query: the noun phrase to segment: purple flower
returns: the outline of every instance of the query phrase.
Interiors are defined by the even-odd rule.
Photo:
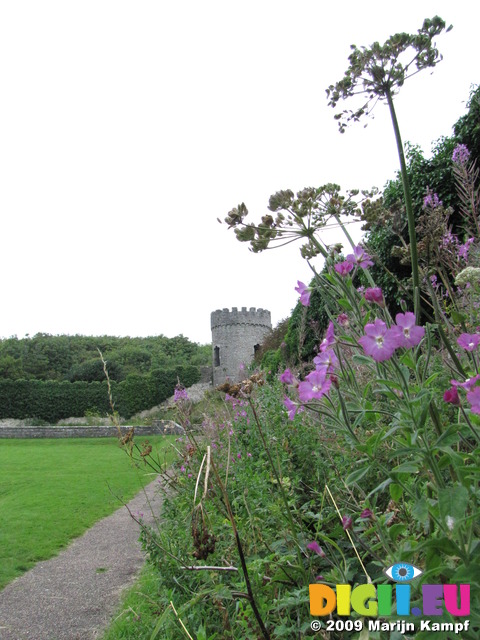
[[[331,385],[331,380],[327,376],[327,366],[319,368],[307,375],[305,381],[301,382],[299,386],[299,397],[302,402],[307,402],[313,399],[319,399],[328,393]]]
[[[366,354],[372,356],[376,362],[387,360],[392,356],[396,348],[400,346],[400,340],[391,329],[387,329],[386,324],[381,320],[377,318],[373,324],[367,324],[365,327],[365,336],[361,337],[358,341],[362,346]]]
[[[466,164],[470,156],[470,152],[465,144],[458,144],[453,151],[452,160],[455,164],[464,165]]]
[[[308,544],[307,545],[307,549],[311,550],[313,552],[321,557],[325,557],[326,554],[324,552],[320,546],[317,541],[313,541]]]
[[[463,244],[458,245],[458,257],[463,260],[466,261],[468,258],[468,253],[470,246],[474,241],[474,238],[468,238],[466,242]]]
[[[365,509],[361,512],[360,517],[362,519],[369,519],[373,518],[373,513],[369,508]]]
[[[462,333],[457,340],[457,344],[461,347],[467,351],[471,352],[475,350],[478,346],[480,342],[480,334],[472,334]]]
[[[460,399],[458,393],[457,387],[453,386],[452,387],[444,392],[443,399],[446,403],[450,403],[457,406],[460,404]]]
[[[354,266],[352,262],[346,260],[346,261],[339,263],[335,264],[334,267],[336,272],[343,277],[347,276],[350,271],[352,271],[352,270]]]
[[[427,194],[424,198],[423,203],[423,209],[425,209],[429,207],[433,209],[437,208],[443,204],[439,199],[438,195],[436,193],[432,193],[428,188],[427,190]]]
[[[174,393],[174,402],[178,402],[182,400],[189,400],[189,398],[187,392],[185,388],[180,388],[176,387]]]
[[[364,293],[364,297],[368,302],[372,302],[377,304],[382,307],[384,307],[384,301],[382,289],[378,287],[373,288],[367,288]]]
[[[284,398],[284,406],[287,408],[289,420],[293,421],[296,413],[298,409],[298,405],[297,405],[290,400],[291,399],[286,396]]]
[[[351,529],[353,525],[353,521],[351,517],[349,516],[343,516],[342,519],[342,525],[344,530],[346,530]]]
[[[327,329],[325,337],[321,343],[319,347],[320,352],[323,352],[330,348],[335,342],[334,325],[332,321],[330,321]]]
[[[292,373],[288,367],[280,376],[280,381],[285,384],[289,385],[293,385],[295,381],[295,379]]]
[[[468,379],[462,383],[458,381],[453,379],[451,380],[451,384],[455,387],[461,387],[465,389],[470,390],[474,387],[477,381],[480,380],[480,374]]]
[[[480,414],[480,387],[476,387],[467,393],[467,399],[471,406],[471,410],[473,413]]]
[[[398,338],[401,346],[407,348],[418,345],[424,336],[426,328],[415,325],[415,315],[411,312],[397,314],[396,319],[396,327],[392,327],[392,330]]]
[[[318,367],[327,366],[328,373],[330,373],[337,367],[338,363],[338,359],[333,349],[329,349],[320,353],[313,359],[313,363]]]
[[[354,253],[347,255],[346,260],[354,265],[356,264],[364,269],[374,264],[370,256],[366,253],[364,248],[360,244],[353,248]]]
[[[300,301],[303,306],[310,306],[310,301],[311,289],[301,281],[297,281],[297,287],[294,288],[300,295]]]
[[[349,324],[349,319],[347,314],[346,313],[342,313],[337,317],[337,321],[340,326],[347,327]]]

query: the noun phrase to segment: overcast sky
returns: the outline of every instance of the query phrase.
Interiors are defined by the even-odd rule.
[[[216,219],[223,219],[231,208],[244,201],[255,220],[265,213],[270,194],[281,189],[297,190],[334,181],[346,188],[381,186],[396,173],[398,161],[387,108],[380,104],[366,130],[360,124],[339,135],[324,89],[344,76],[350,44],[367,45],[400,31],[416,32],[425,17],[440,16],[455,29],[436,40],[445,58],[432,73],[424,72],[405,84],[396,102],[403,137],[430,151],[432,141],[451,132],[452,124],[463,114],[472,83],[478,83],[478,3],[442,1],[387,2],[341,2],[263,0],[105,1],[4,1],[0,3],[0,137],[1,293],[0,336],[31,334],[184,335],[197,342],[210,342],[210,311],[228,306],[270,308],[274,324],[288,315],[297,301],[296,280],[309,280],[309,270],[296,247],[255,255]]]

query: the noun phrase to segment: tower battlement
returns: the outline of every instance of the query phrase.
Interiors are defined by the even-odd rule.
[[[264,309],[252,307],[247,310],[247,307],[243,307],[239,310],[237,307],[233,307],[231,311],[227,308],[221,310],[217,310],[211,313],[211,328],[212,330],[223,325],[249,324],[257,326],[258,325],[264,326],[271,330],[271,315],[270,311]]]
[[[244,368],[251,363],[257,350],[272,328],[270,310],[243,307],[239,310],[236,306],[231,311],[227,308],[220,310],[212,311],[211,316],[212,342],[213,348],[213,381],[215,386],[222,384],[228,378],[233,381],[242,380],[245,376]]]

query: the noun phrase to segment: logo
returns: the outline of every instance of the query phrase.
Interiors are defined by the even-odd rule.
[[[349,616],[354,612],[360,616],[369,618],[395,615],[400,616],[424,616],[433,617],[440,616],[446,611],[453,616],[464,617],[470,615],[470,584],[425,584],[421,585],[422,608],[415,607],[411,608],[411,587],[409,583],[423,573],[420,569],[407,563],[397,563],[384,570],[385,575],[397,584],[381,584],[376,586],[370,583],[359,585],[354,588],[348,584],[337,584],[335,590],[327,585],[318,583],[309,585],[310,597],[310,612],[312,616],[321,617],[328,616],[336,610],[338,616]],[[383,625],[389,625],[388,630],[398,630],[398,624],[410,631],[414,630],[414,624],[403,621],[384,623],[377,621],[369,621],[369,630],[385,630]],[[433,628],[431,620],[422,620],[422,630],[447,630],[453,623],[434,623]],[[327,627],[338,623],[345,624],[341,621],[328,620]],[[464,629],[468,629],[468,620],[463,623],[455,623]],[[315,629],[321,628],[317,620]],[[358,619],[355,623],[362,623]]]

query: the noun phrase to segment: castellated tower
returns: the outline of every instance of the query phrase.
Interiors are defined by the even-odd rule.
[[[270,310],[259,309],[242,307],[241,312],[234,306],[230,312],[229,309],[217,310],[211,313],[211,320],[213,355],[213,385],[217,386],[225,382],[226,378],[236,382],[245,378],[244,367],[249,365],[253,360],[256,351],[272,328]]]

